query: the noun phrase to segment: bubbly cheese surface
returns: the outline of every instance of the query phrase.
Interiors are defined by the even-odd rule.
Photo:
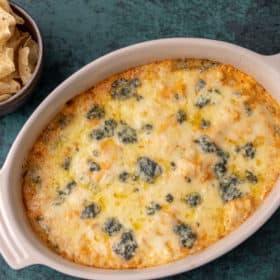
[[[34,230],[46,244],[60,255],[77,263],[102,268],[138,268],[159,265],[179,259],[202,250],[227,235],[247,219],[263,201],[277,180],[280,168],[280,109],[275,100],[251,77],[230,66],[205,60],[184,59],[180,60],[167,60],[137,67],[111,77],[66,103],[62,110],[45,129],[35,143],[28,157],[23,178],[23,195],[28,217]]]

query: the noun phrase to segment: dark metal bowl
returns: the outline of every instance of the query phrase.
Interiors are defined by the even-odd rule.
[[[11,7],[15,13],[23,18],[25,22],[22,29],[27,31],[31,34],[33,38],[38,44],[39,52],[37,64],[35,68],[31,78],[26,85],[22,88],[10,98],[0,103],[0,116],[7,114],[15,110],[24,103],[25,103],[34,91],[35,87],[38,85],[41,75],[42,71],[43,53],[43,42],[41,34],[39,28],[32,17],[22,8],[16,4],[10,2]]]

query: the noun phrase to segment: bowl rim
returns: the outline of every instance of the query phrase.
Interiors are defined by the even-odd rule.
[[[39,51],[38,56],[38,60],[36,64],[35,68],[29,81],[18,91],[9,98],[0,103],[0,111],[2,107],[6,107],[7,105],[11,105],[15,102],[17,102],[25,97],[30,94],[29,90],[32,86],[35,79],[40,73],[41,68],[43,59],[44,47],[44,45],[41,31],[38,25],[32,16],[23,8],[19,5],[14,3],[13,1],[9,1],[9,3],[13,11],[17,14],[19,13],[20,16],[31,25],[36,35],[36,38],[32,38],[37,42]]]
[[[17,172],[14,165],[16,161],[22,162],[19,155],[22,149],[21,143],[28,144],[28,138],[32,138],[32,130],[38,127],[42,130],[44,122],[48,123],[53,110],[58,112],[60,105],[55,103],[63,103],[79,93],[75,90],[75,94],[70,90],[75,84],[94,72],[106,63],[112,65],[114,58],[120,65],[120,60],[124,63],[132,63],[121,59],[137,53],[153,49],[153,53],[144,57],[165,55],[162,49],[163,54],[158,54],[158,47],[181,49],[191,48],[192,52],[200,53],[206,49],[208,53],[204,56],[210,56],[211,48],[222,63],[230,60],[235,61],[234,66],[238,64],[247,65],[246,57],[253,68],[265,67],[268,82],[263,82],[264,86],[270,81],[280,78],[280,73],[272,64],[270,57],[261,55],[247,49],[229,43],[207,39],[189,38],[172,38],[147,41],[132,45],[109,53],[91,62],[73,74],[52,91],[33,113],[20,131],[10,150],[0,173],[0,179],[2,186],[0,190],[0,215],[2,210],[3,219],[7,224],[16,243],[27,255],[26,259],[15,262],[7,256],[6,260],[12,267],[17,269],[34,264],[42,264],[69,275],[91,279],[152,279],[176,274],[191,270],[207,263],[230,251],[244,241],[263,225],[277,209],[280,203],[280,183],[278,181],[268,197],[262,204],[238,229],[199,253],[164,265],[140,269],[126,270],[116,270],[100,269],[78,265],[51,252],[44,246],[39,247],[37,243],[31,242],[25,229],[21,228],[15,214],[19,206],[14,203],[16,192],[15,188],[10,188],[17,179],[12,180]],[[184,57],[199,57],[192,54]],[[280,96],[277,83],[277,96]],[[232,56],[237,54],[237,58],[228,57]],[[147,58],[151,61],[157,61],[156,57],[152,60]],[[0,222],[0,238],[1,236],[1,220]],[[255,71],[264,71],[259,68]],[[97,72],[97,76],[103,75]],[[129,68],[123,65],[121,67]]]

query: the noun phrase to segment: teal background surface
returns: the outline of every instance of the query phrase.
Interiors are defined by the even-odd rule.
[[[18,132],[26,120],[42,100],[62,81],[85,64],[108,52],[137,42],[164,37],[200,37],[216,39],[231,42],[264,54],[272,54],[280,52],[280,0],[269,1],[261,0],[257,1],[249,0],[226,1],[196,0],[187,1],[151,0],[141,1],[131,0],[14,0],[31,13],[40,26],[45,42],[45,64],[42,81],[32,99],[25,105],[15,112],[7,116],[0,118],[0,165],[3,163],[10,147]],[[198,280],[202,279],[245,280],[280,280],[280,211],[278,211],[258,232],[237,248],[216,261],[187,273],[165,279],[179,279]],[[21,280],[74,279],[42,266],[34,266],[17,271],[11,270],[0,256],[0,279],[14,279]]]

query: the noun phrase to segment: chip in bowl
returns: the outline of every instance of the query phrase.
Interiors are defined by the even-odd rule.
[[[32,38],[31,34],[26,29],[24,25],[24,19],[14,13],[7,0],[0,0],[0,103],[10,98],[16,93],[25,85],[29,82],[31,78],[38,60],[38,44]]]

